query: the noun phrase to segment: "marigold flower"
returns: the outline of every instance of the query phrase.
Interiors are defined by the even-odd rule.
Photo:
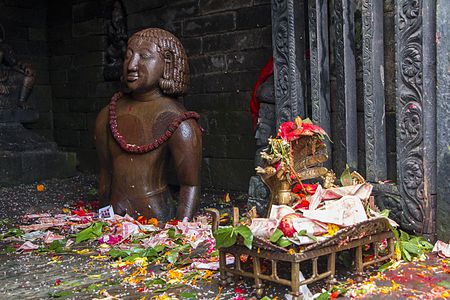
[[[39,184],[36,186],[36,190],[40,192],[43,192],[45,190],[45,186],[41,184]]]

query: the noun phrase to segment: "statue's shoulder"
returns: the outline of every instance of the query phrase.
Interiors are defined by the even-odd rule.
[[[186,112],[186,110],[183,105],[174,99],[169,97],[161,97],[158,101],[158,106],[160,113],[170,113],[181,114],[185,112]]]

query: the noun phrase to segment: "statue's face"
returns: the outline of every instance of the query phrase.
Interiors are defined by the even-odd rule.
[[[156,44],[150,41],[137,38],[131,38],[129,41],[126,55],[123,66],[123,77],[130,91],[134,93],[141,93],[150,91],[155,89],[159,89],[159,80],[163,77],[164,67],[164,61],[161,55],[158,53]]]

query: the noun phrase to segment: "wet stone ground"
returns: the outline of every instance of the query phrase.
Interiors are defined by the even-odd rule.
[[[153,295],[139,293],[134,286],[124,284],[117,270],[110,267],[110,262],[93,260],[89,257],[98,253],[92,252],[80,254],[69,253],[56,256],[52,254],[21,254],[9,253],[0,255],[0,299],[45,299],[54,298],[77,299],[105,299],[105,295],[115,296],[119,299],[151,299]],[[17,186],[0,188],[0,233],[4,233],[8,229],[18,224],[24,215],[42,213],[58,214],[65,208],[79,201],[96,201],[96,176],[80,174],[70,179],[54,179],[32,184],[24,184]],[[236,296],[234,284],[219,290],[217,273],[211,282],[200,282],[197,289],[178,287],[167,294],[177,295],[184,291],[195,293],[199,299],[231,299]],[[225,191],[203,191],[202,196],[202,209],[209,207],[217,208],[222,212],[227,212],[231,215],[232,203],[242,207],[246,200],[246,195],[238,193],[230,193],[231,202],[224,201]],[[284,295],[288,291],[284,288],[267,286],[266,295]],[[247,292],[251,298],[251,282],[239,281],[238,286]],[[38,184],[44,185],[45,190],[40,192],[36,189]],[[0,250],[4,250],[7,244],[0,242]],[[100,288],[106,290],[107,294],[99,295]],[[80,250],[90,249],[84,245]]]
[[[155,295],[138,291],[135,286],[123,282],[123,277],[116,268],[111,267],[111,261],[92,260],[91,256],[96,256],[95,247],[75,245],[73,250],[79,250],[78,254],[73,252],[57,255],[45,253],[39,254],[32,253],[26,254],[6,253],[0,254],[0,299],[49,299],[53,298],[76,299],[152,299]],[[54,179],[39,183],[0,188],[0,234],[18,223],[25,214],[48,213],[56,214],[78,201],[96,201],[96,177],[91,175],[80,174],[75,177],[67,179]],[[438,258],[433,253],[427,261],[407,264],[403,264],[398,269],[389,271],[381,278],[376,276],[376,269],[366,272],[363,281],[373,282],[382,287],[384,284],[387,288],[377,295],[365,296],[371,299],[442,299],[442,290],[437,290],[436,294],[428,293],[437,282],[450,281],[450,273],[441,270],[449,263]],[[196,287],[181,286],[167,291],[168,295],[179,295],[183,292],[194,292],[198,299],[235,299],[238,295],[236,288],[244,292],[242,299],[251,299],[255,296],[251,280],[238,279],[221,289],[218,285],[218,273],[216,273],[210,282],[199,282]],[[230,193],[230,202],[224,200],[225,191],[209,191],[202,192],[202,208],[213,207],[230,214],[233,205],[241,207],[245,206],[246,194]],[[271,298],[284,299],[289,290],[285,287],[266,284],[264,294]],[[338,265],[338,281],[342,282],[355,277],[351,270],[345,269],[342,265]],[[328,286],[323,282],[319,282],[308,287],[315,294]],[[45,191],[37,191],[37,184],[44,184]],[[391,288],[394,280],[402,286],[396,289]],[[0,251],[5,252],[5,242],[0,242]]]

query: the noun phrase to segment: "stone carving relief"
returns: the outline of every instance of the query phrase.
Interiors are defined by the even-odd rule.
[[[13,111],[22,108],[29,108],[27,101],[34,85],[35,79],[34,71],[30,65],[23,63],[17,59],[16,55],[12,47],[5,42],[6,34],[2,25],[0,23],[0,111],[5,110]]]
[[[115,81],[119,80],[122,73],[123,58],[124,58],[126,50],[128,37],[127,32],[127,27],[125,10],[122,2],[117,0],[113,2],[111,17],[107,25],[107,40],[106,61],[106,65],[104,69],[104,78],[108,81]]]
[[[400,67],[397,73],[397,151],[398,155],[399,191],[402,198],[402,226],[410,230],[422,232],[424,228],[425,202],[424,194],[423,145],[423,98],[422,65],[423,58],[422,51],[422,1],[405,0],[397,2],[397,28],[396,33],[398,61]]]

